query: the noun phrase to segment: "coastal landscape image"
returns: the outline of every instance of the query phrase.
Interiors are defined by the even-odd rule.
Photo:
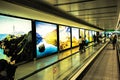
[[[14,17],[8,16],[0,15],[0,59],[10,59],[11,61],[15,60],[16,62],[16,63],[24,61],[26,61],[32,58],[33,54],[32,49],[33,45],[32,47],[32,33],[31,24],[31,20],[28,20]]]

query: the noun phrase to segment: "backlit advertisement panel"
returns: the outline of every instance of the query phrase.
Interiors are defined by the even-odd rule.
[[[84,29],[80,29],[80,35],[83,39],[85,36],[85,34]]]
[[[73,28],[71,29],[72,31],[72,47],[80,45],[79,44],[79,29],[77,28]]]
[[[32,31],[31,20],[24,19],[13,17],[8,16],[0,15],[0,59],[7,59],[14,60],[17,62],[15,63],[28,60],[33,58],[33,53],[32,50],[33,52],[32,48],[33,50],[32,46],[33,48],[32,43]]]
[[[58,51],[57,42],[57,25],[49,23],[42,22],[38,21],[35,21],[36,31],[36,48],[37,58],[43,57],[49,55],[56,53]]]
[[[71,47],[71,42],[70,31],[70,27],[60,25],[59,28],[59,45],[60,51],[67,49]]]
[[[85,38],[88,42],[89,40],[89,34],[88,30],[85,30]]]
[[[89,31],[89,41],[92,42],[93,40],[93,38],[92,31]]]

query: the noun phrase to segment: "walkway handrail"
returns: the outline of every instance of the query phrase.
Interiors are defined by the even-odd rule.
[[[69,78],[66,80],[76,80],[77,77],[81,74],[82,74],[82,73],[94,60],[99,54],[106,46],[109,42],[106,42],[104,46],[99,49],[96,53],[96,54],[93,55],[91,59],[84,64],[80,69]]]

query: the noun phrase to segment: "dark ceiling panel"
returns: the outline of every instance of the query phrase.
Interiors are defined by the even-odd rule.
[[[81,15],[82,14],[78,15],[74,15],[77,16],[82,16],[91,15],[95,15],[106,14],[113,14],[118,13],[116,11],[112,12],[114,11],[110,12],[106,12],[98,13],[89,14],[85,14]]]
[[[59,4],[54,4],[54,6],[58,6],[65,5],[75,4],[87,2],[93,1],[97,1],[95,0],[81,0],[83,1],[78,1],[65,3],[59,3],[61,4],[57,3]]]
[[[67,12],[71,12],[80,11],[92,10],[101,9],[111,8],[115,7],[116,8],[118,6],[114,5],[112,6],[108,6],[100,7],[90,8],[78,10],[67,11]]]
[[[108,17],[109,18],[116,17],[116,15],[113,15],[109,16],[105,16],[93,17],[90,18],[107,18]],[[83,18],[86,19],[90,19],[88,18]]]

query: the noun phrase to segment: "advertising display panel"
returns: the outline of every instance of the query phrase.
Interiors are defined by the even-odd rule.
[[[32,41],[32,29],[31,22],[32,24],[31,20],[24,19],[20,18],[12,17],[10,16],[0,15],[0,59],[5,59],[9,58],[12,62],[14,60],[17,62],[15,63],[28,60],[33,58]]]
[[[89,40],[89,31],[87,30],[85,30],[85,38],[88,42]]]
[[[95,35],[95,31],[90,31],[92,32],[92,36],[94,36]]]
[[[80,35],[83,39],[85,36],[85,34],[84,29],[80,29]]]
[[[57,25],[55,24],[47,23],[45,22],[35,21],[36,33],[36,50],[37,58],[38,58],[50,55],[56,53],[58,51],[57,42]]]
[[[89,41],[92,42],[93,40],[93,36],[92,31],[89,31]]]
[[[71,47],[71,42],[70,31],[70,27],[60,25],[59,28],[59,45],[60,51],[67,49]]]
[[[71,28],[72,32],[72,47],[80,45],[79,44],[79,29],[77,28]]]

